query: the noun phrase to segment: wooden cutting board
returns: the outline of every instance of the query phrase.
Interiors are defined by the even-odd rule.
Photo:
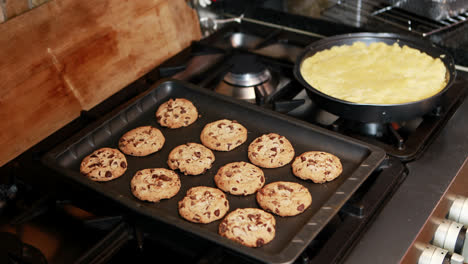
[[[77,117],[81,110],[88,110],[121,89],[184,48],[190,45],[191,41],[200,39],[201,35],[196,12],[189,7],[184,0],[142,0],[134,1],[112,0],[54,0],[0,25],[0,145],[3,149],[0,153],[0,167]]]

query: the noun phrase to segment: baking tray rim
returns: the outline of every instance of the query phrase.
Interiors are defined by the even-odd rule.
[[[154,83],[149,89],[101,117],[49,151],[42,158],[42,162],[47,166],[65,176],[69,179],[100,194],[104,193],[106,198],[118,203],[137,213],[162,222],[225,247],[233,251],[264,262],[273,263],[292,263],[303,251],[368,177],[373,171],[377,169],[386,156],[385,150],[367,143],[288,116],[283,114],[226,96],[184,81],[167,78]],[[191,223],[166,214],[152,214],[143,207],[135,204],[116,192],[112,195],[113,190],[103,190],[101,185],[90,183],[87,178],[73,176],[73,174],[80,175],[79,172],[72,171],[61,166],[56,162],[57,158],[66,152],[68,148],[93,134],[95,130],[106,126],[109,122],[140,102],[144,98],[162,87],[174,85],[182,85],[185,88],[222,101],[226,101],[265,115],[291,123],[299,127],[331,137],[341,141],[345,141],[368,150],[368,155],[360,164],[358,168],[337,188],[335,192],[296,234],[288,245],[281,250],[273,254],[247,247],[203,229]]]

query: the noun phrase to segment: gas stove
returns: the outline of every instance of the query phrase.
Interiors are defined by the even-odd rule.
[[[49,170],[41,164],[40,159],[44,153],[109,112],[125,104],[137,95],[150,89],[153,84],[167,78],[183,80],[224,95],[230,96],[276,112],[289,118],[299,119],[340,134],[370,143],[385,150],[388,156],[310,244],[294,263],[332,263],[345,261],[349,254],[360,255],[352,250],[361,243],[364,232],[373,226],[374,221],[387,206],[395,193],[401,192],[401,187],[420,165],[417,161],[428,157],[427,150],[440,133],[444,133],[445,126],[465,101],[466,77],[460,77],[440,105],[427,115],[396,123],[358,123],[338,117],[318,107],[307,95],[304,89],[294,78],[293,71],[295,59],[305,46],[324,37],[319,34],[297,31],[247,21],[240,24],[232,23],[181,52],[90,111],[84,112],[79,118],[5,166],[1,168],[2,178],[0,231],[7,232],[8,239],[19,245],[13,249],[4,247],[2,261],[9,263],[30,262],[29,258],[33,253],[38,263],[111,263],[146,262],[155,258],[186,263],[252,263],[250,259],[161,223],[156,223],[140,215],[124,210],[90,191],[65,181],[60,175]]]

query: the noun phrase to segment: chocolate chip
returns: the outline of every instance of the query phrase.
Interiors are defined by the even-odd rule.
[[[257,147],[257,151],[260,151],[263,146],[261,145]]]
[[[114,154],[112,154],[107,157],[108,158],[113,158],[114,156]]]
[[[256,143],[258,143],[262,142],[262,138],[258,138],[256,141]]]
[[[262,238],[258,238],[260,239],[257,239],[256,244],[257,247],[263,246],[264,244],[264,240]]]
[[[112,175],[111,171],[106,171],[105,176],[107,178],[113,177],[112,176]]]
[[[188,197],[192,200],[195,200],[196,198],[196,196],[194,195],[192,195]]]
[[[184,107],[181,107],[181,109],[180,113],[183,114],[187,112]]]
[[[263,184],[264,181],[264,177],[262,175],[260,179]]]
[[[237,191],[238,189],[235,187],[232,188],[233,191]]]
[[[306,158],[304,156],[301,156],[301,161],[304,161],[302,162],[306,161]]]
[[[218,148],[221,144],[220,143],[216,143],[216,145]]]
[[[256,157],[258,154],[259,153],[253,152],[252,155],[254,157]]]
[[[268,232],[271,232],[272,230],[269,226],[267,229]]]
[[[293,192],[293,189],[286,186],[282,184],[279,184],[278,187],[279,190],[286,190],[290,192]]]
[[[89,165],[88,168],[92,168],[100,165],[100,163],[96,163]]]
[[[194,153],[196,157],[200,158],[201,156],[201,152],[196,152]]]
[[[227,143],[227,148],[229,151],[232,144],[231,143]]]
[[[233,130],[234,129],[233,125],[230,125],[228,126],[230,130]]]
[[[219,123],[217,126],[218,128],[222,128],[223,125],[227,125],[226,124],[222,122],[223,123]]]
[[[126,168],[127,166],[127,165],[123,160],[120,164],[120,165],[122,168]]]
[[[211,136],[215,133],[212,132],[209,132],[208,135]]]
[[[89,157],[94,158],[99,157],[95,154],[93,154]]]
[[[237,140],[236,144],[241,144],[243,142],[241,140]]]
[[[217,218],[220,214],[220,210],[218,209],[214,211],[215,216],[217,216]]]
[[[227,230],[227,226],[225,222],[222,222],[219,227],[220,228],[220,232],[223,233],[225,233]]]
[[[159,175],[161,176],[157,177],[163,181],[169,181],[173,180],[169,177],[163,174],[164,175]]]
[[[302,212],[304,210],[305,206],[306,205],[302,204],[298,206],[297,209],[297,210]]]
[[[228,202],[226,201],[225,200],[224,205],[227,207],[228,206]]]
[[[158,115],[159,116],[156,116],[158,122],[161,120],[162,116]]]
[[[227,177],[232,177],[233,173],[230,171],[228,171],[225,173]]]
[[[269,150],[276,152],[277,152],[277,148],[275,147],[274,147]]]
[[[283,140],[279,140],[279,141],[282,145],[284,142]]]
[[[180,116],[176,114],[175,113],[174,118],[178,119],[179,117]]]

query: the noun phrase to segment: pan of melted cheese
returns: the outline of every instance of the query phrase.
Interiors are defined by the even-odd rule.
[[[320,51],[304,59],[300,66],[300,72],[304,80],[315,89],[326,95],[346,101],[361,104],[384,105],[403,104],[423,100],[439,93],[447,84],[447,70],[441,59],[432,57],[417,49],[395,43],[391,45],[381,42],[374,42],[367,45],[363,42],[357,41],[350,45],[343,45]]]

